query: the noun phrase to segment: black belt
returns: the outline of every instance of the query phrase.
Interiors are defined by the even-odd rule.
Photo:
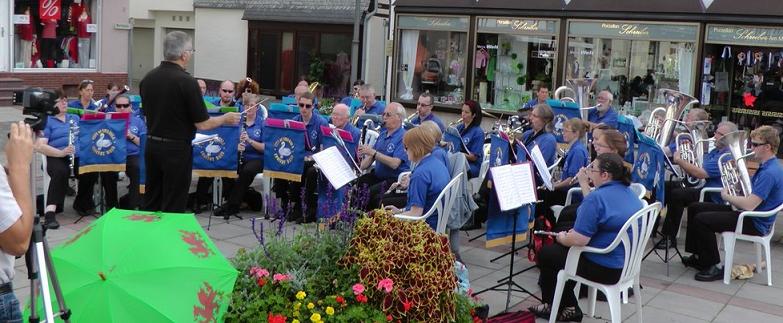
[[[12,284],[11,282],[7,282],[9,283],[0,284],[0,294],[4,294],[13,293],[13,289]]]
[[[176,139],[172,139],[155,136],[151,135],[147,135],[147,139],[160,142],[171,143],[185,144],[190,145],[191,141],[190,140]]]

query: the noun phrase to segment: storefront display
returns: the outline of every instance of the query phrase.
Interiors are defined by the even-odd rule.
[[[418,95],[427,91],[434,96],[434,104],[459,106],[464,100],[468,53],[467,48],[469,21],[467,17],[430,16],[426,17],[400,15],[398,22],[398,47],[396,85],[393,97],[402,101],[414,102]]]
[[[16,28],[14,59],[14,65],[15,69],[30,68],[70,68],[95,69],[97,65],[96,54],[96,34],[98,29],[92,14],[97,8],[97,0],[65,0],[55,1],[15,0],[14,5],[14,12],[13,21]]]
[[[709,24],[706,29],[706,36],[702,66],[702,91],[701,100],[716,121],[726,117],[742,128],[753,129],[761,125],[778,123],[783,116],[783,28],[747,26],[715,25]]]
[[[476,44],[474,56],[473,99],[478,101],[484,109],[507,111],[515,111],[532,98],[532,92],[541,82],[551,87],[553,71],[556,65],[556,37],[559,25],[557,20],[547,20],[516,18],[478,18]]]
[[[608,90],[614,94],[616,105],[632,107],[638,110],[657,98],[650,98],[650,93],[654,96],[658,89],[665,88],[672,89],[692,95],[696,92],[694,85],[696,58],[696,46],[699,34],[698,24],[650,23],[613,21],[585,21],[571,20],[568,26],[568,42],[565,73],[565,79],[586,78],[596,78],[595,91]]]

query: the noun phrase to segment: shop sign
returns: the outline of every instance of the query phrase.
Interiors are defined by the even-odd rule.
[[[599,22],[571,21],[569,24],[569,34],[572,36],[578,36],[635,39],[645,40],[696,41],[698,33],[698,25],[669,24],[652,24],[625,22]]]
[[[756,46],[764,46],[769,45],[777,47],[783,47],[783,29],[779,28],[753,27],[715,25],[709,25],[707,29],[706,43],[730,44]]]
[[[732,108],[732,113],[751,115],[764,117],[775,118],[783,118],[783,114],[782,112],[770,111],[759,110],[742,108]]]
[[[557,34],[558,30],[558,24],[556,20],[519,19],[507,18],[480,18],[478,21],[478,32],[502,33],[541,34]]]
[[[469,29],[469,21],[467,17],[443,17],[409,16],[400,16],[398,22],[398,28],[403,29],[426,30],[466,31]]]
[[[13,24],[18,25],[25,25],[30,24],[30,16],[26,14],[14,14],[12,18]]]

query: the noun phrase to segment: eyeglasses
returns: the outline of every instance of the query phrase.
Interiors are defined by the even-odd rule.
[[[425,107],[432,106],[432,104],[429,104],[417,103],[417,106]]]
[[[130,104],[115,104],[115,107],[118,108],[127,108],[131,106]]]
[[[189,49],[184,51],[189,52],[192,54],[196,52],[196,50],[194,49]]]
[[[301,108],[304,108],[309,109],[313,107],[313,105],[312,104],[308,104],[300,103],[297,105]]]
[[[756,147],[768,144],[769,143],[764,142],[764,143],[753,142],[751,141],[750,143],[751,147],[756,148]]]
[[[225,93],[233,93],[234,91],[235,90],[227,89],[221,89],[221,91],[223,91]]]
[[[383,115],[383,117],[391,117],[397,114],[393,112],[384,112]]]

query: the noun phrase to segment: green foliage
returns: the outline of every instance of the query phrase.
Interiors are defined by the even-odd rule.
[[[308,83],[319,82],[323,79],[323,75],[325,70],[325,65],[316,51],[312,51],[309,55],[310,64],[308,74]]]

